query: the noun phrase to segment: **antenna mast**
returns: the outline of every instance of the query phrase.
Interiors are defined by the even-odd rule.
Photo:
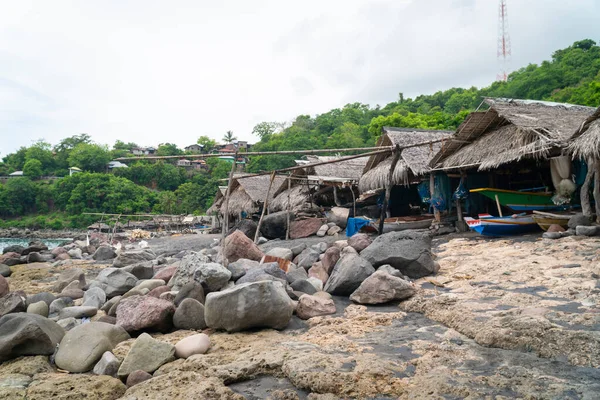
[[[497,77],[497,81],[507,81],[508,75],[508,65],[510,61],[511,53],[511,43],[508,28],[507,0],[500,0],[499,11],[498,41],[498,47],[497,54],[498,60],[501,66],[501,70]]]

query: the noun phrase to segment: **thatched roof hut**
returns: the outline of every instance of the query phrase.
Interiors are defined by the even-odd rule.
[[[572,153],[574,157],[586,160],[591,159],[600,159],[600,106],[596,111],[596,112],[586,119],[571,138],[571,142],[568,146],[568,150]]]
[[[442,147],[441,139],[449,138],[454,132],[448,131],[438,131],[384,127],[383,132],[377,143],[377,147],[401,146],[408,146],[423,143],[429,143],[422,146],[409,148],[402,150],[393,174],[393,185],[407,185],[415,178],[429,172],[429,163],[433,157]],[[372,155],[368,160],[359,183],[359,189],[361,193],[384,188],[388,185],[389,173],[393,159],[391,154]]]
[[[270,183],[270,176],[266,175],[245,177],[241,174],[233,177],[234,180],[232,184],[228,207],[229,214],[234,216],[242,213],[251,214],[258,212],[265,199]],[[269,195],[269,202],[273,199],[275,191],[285,182],[285,178],[279,176],[275,176]]]
[[[485,111],[477,111],[470,114],[457,130],[456,134],[447,142],[429,164],[438,169],[478,168],[478,170],[487,170],[496,168],[501,165],[527,158],[547,158],[553,150],[563,148],[566,142],[588,117],[595,113],[593,108],[573,105],[538,101],[487,98],[483,101],[490,107]]]
[[[322,165],[312,165],[316,163],[332,161],[343,157],[341,156],[315,156],[309,155],[305,157],[308,161],[305,165],[304,174],[309,181],[321,183],[335,183],[349,185],[356,184],[359,180],[366,163],[366,158],[360,158],[348,160]]]
[[[206,212],[207,215],[215,215],[219,213],[220,213],[220,209],[222,204],[223,203],[227,188],[227,186],[219,186],[212,205],[211,206]]]

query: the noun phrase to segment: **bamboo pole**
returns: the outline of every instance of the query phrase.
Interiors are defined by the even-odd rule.
[[[503,217],[503,212],[502,214],[501,206],[500,204],[498,195],[496,193],[495,198],[498,212],[500,217]]]
[[[222,228],[222,240],[226,237],[227,232],[229,228],[229,210],[228,208],[229,204],[229,200],[231,189],[233,182],[233,176],[236,169],[237,152],[236,151],[234,158],[232,166],[229,177],[229,180],[225,196],[224,203],[224,224]]]
[[[291,172],[288,178],[288,189],[287,187],[288,193],[287,214],[287,219],[286,236],[286,240],[289,240],[290,226],[291,200]]]
[[[600,222],[600,161],[595,159],[594,168],[595,172],[594,181],[594,188],[593,193],[595,201],[596,222]]]
[[[380,216],[379,227],[379,235],[383,234],[384,225],[388,206],[392,188],[393,182],[393,177],[396,165],[399,160],[401,151],[399,146],[397,145],[393,151],[393,158],[390,169],[388,179],[388,183],[385,189],[384,203],[383,204]]]
[[[257,243],[260,236],[260,230],[264,216],[268,207],[270,191],[275,177],[275,172],[272,172],[268,188],[265,197],[265,201],[263,202],[263,206],[260,217],[255,234],[254,241],[254,243]]]

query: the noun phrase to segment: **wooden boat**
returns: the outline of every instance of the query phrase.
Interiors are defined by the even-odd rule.
[[[531,215],[520,214],[507,217],[495,217],[489,214],[480,214],[478,219],[467,217],[465,217],[465,221],[468,225],[470,229],[486,236],[506,236],[522,234],[539,230],[539,227],[532,217]]]
[[[428,229],[431,225],[434,219],[434,215],[424,214],[426,215],[421,215],[398,217],[386,218],[384,222],[383,233],[413,229]],[[372,225],[377,229],[379,228],[379,221],[375,221]]]
[[[526,211],[541,210],[543,211],[562,210],[566,207],[564,206],[555,205],[552,201],[552,193],[546,192],[537,192],[517,191],[489,188],[480,188],[470,190],[471,193],[479,193],[495,201],[501,205],[509,208],[514,211]]]
[[[571,217],[576,213],[572,212],[559,213],[553,213],[538,211],[533,211],[532,217],[542,230],[547,231],[551,225],[558,225],[566,229],[568,228],[568,222]]]

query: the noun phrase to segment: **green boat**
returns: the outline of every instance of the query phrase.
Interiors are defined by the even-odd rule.
[[[519,212],[538,210],[559,210],[564,209],[564,206],[559,206],[553,203],[552,198],[552,193],[548,192],[535,192],[517,191],[489,188],[480,188],[470,190],[471,193],[479,193],[493,200],[498,204],[509,208],[514,211]]]

